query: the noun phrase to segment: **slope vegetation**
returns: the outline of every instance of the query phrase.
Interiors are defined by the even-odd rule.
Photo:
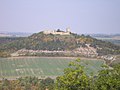
[[[74,53],[87,54],[87,52],[90,53],[94,52],[95,54],[97,53],[98,55],[115,54],[120,54],[120,46],[117,46],[109,42],[101,41],[103,40],[98,40],[89,36],[82,35],[78,35],[73,33],[70,34],[72,35],[59,35],[47,34],[47,35],[42,33],[44,32],[38,32],[40,33],[36,33],[28,37],[21,38],[14,40],[11,42],[4,43],[0,45],[0,52],[3,52],[12,53],[22,49],[30,50],[34,50],[34,51],[38,50],[47,51],[45,50],[50,51],[74,51]]]

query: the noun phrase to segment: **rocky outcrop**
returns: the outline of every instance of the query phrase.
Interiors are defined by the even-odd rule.
[[[76,49],[71,51],[67,50],[63,51],[57,51],[59,50],[55,51],[57,50],[52,51],[46,50],[31,50],[23,49],[19,50],[16,52],[11,54],[11,56],[24,56],[28,55],[37,56],[35,55],[42,56],[42,55],[45,56],[43,55],[48,56],[46,55],[54,56],[58,55],[59,56],[80,56],[93,57],[97,57],[98,55],[96,48],[90,47],[91,46],[87,44],[86,46],[88,47],[82,47],[76,48]]]

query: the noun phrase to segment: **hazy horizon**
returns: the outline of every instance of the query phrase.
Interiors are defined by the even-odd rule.
[[[120,0],[0,0],[0,32],[22,32],[35,33],[39,32],[43,30],[54,29],[59,29],[64,30],[68,27],[70,27],[71,31],[75,33],[82,34],[120,34]]]

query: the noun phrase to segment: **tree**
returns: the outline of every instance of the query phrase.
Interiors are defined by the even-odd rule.
[[[62,76],[57,77],[56,85],[56,89],[59,90],[89,90],[90,88],[90,80],[88,76],[84,73],[83,69],[84,67],[80,65],[80,59],[78,59],[74,62],[72,62],[70,63],[68,68],[64,70],[64,75]]]
[[[56,90],[120,90],[120,64],[116,65],[115,65],[112,67],[105,65],[103,65],[103,69],[100,71],[99,71],[97,76],[88,76],[84,73],[83,68],[84,70],[84,67],[80,65],[80,60],[78,59],[74,62],[72,62],[70,63],[68,68],[64,70],[64,75],[62,76],[57,77],[56,82]]]
[[[96,86],[96,90],[120,90],[120,64],[116,64],[118,65],[114,65],[113,68],[110,68],[108,67],[103,70],[100,71],[98,76],[97,77],[95,82]]]

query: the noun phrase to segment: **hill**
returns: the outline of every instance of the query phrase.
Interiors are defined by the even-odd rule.
[[[16,39],[9,42],[10,41],[0,44],[0,52],[6,52],[11,54],[12,53],[16,53],[20,55],[20,53],[22,53],[21,55],[32,55],[45,56],[43,55],[52,56],[81,56],[79,55],[88,56],[104,55],[111,54],[120,54],[120,46],[115,45],[109,42],[107,42],[100,40],[95,39],[88,35],[87,36],[83,35],[79,35],[72,33],[69,35],[59,35],[49,34],[45,34],[42,32],[38,32],[40,33],[36,33],[28,37],[16,38]],[[0,55],[2,56],[1,53]]]
[[[105,41],[107,41],[120,46],[120,34],[113,34],[109,35],[105,34],[92,34],[89,36],[95,37],[93,38],[99,39]]]
[[[26,37],[32,34],[33,33],[20,32],[10,32],[0,31],[0,37]]]

